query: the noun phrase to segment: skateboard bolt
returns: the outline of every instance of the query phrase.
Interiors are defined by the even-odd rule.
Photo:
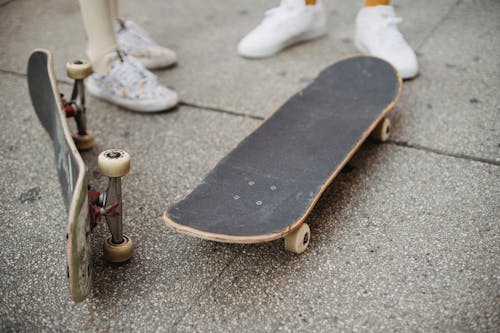
[[[309,241],[309,235],[307,232],[304,236],[303,241],[303,245],[306,245]]]
[[[122,155],[120,151],[109,151],[105,153],[108,158],[115,159],[120,158]]]

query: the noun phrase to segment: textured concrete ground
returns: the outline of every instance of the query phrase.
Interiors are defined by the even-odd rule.
[[[72,304],[66,277],[65,235],[66,213],[60,193],[49,139],[32,110],[26,83],[26,63],[31,50],[42,47],[52,50],[61,88],[67,94],[71,88],[64,75],[64,62],[84,54],[85,38],[76,1],[53,0],[42,3],[32,0],[0,1],[0,300],[0,331],[107,331],[232,332],[393,331],[498,332],[500,328],[499,294],[500,230],[500,62],[500,2],[493,0],[396,1],[398,14],[405,19],[400,27],[417,51],[422,75],[404,84],[402,97],[392,114],[394,133],[389,144],[366,143],[353,159],[351,172],[342,173],[326,192],[307,221],[312,226],[312,243],[301,257],[283,252],[281,241],[260,245],[239,246],[215,243],[180,235],[167,228],[159,217],[168,206],[190,192],[204,175],[266,116],[307,83],[325,66],[356,51],[352,41],[354,16],[360,4],[351,1],[327,0],[329,36],[292,48],[274,58],[258,61],[243,60],[234,53],[238,40],[261,19],[263,11],[273,4],[268,1],[121,1],[123,15],[147,27],[155,39],[177,51],[180,65],[170,70],[156,72],[163,83],[178,90],[183,103],[175,111],[151,115],[132,113],[89,97],[90,124],[97,136],[97,147],[84,155],[95,187],[102,188],[106,182],[95,171],[97,152],[110,147],[121,147],[132,153],[133,169],[123,181],[127,233],[137,242],[135,257],[129,264],[117,267],[104,263],[100,242],[106,233],[104,225],[98,226],[94,240],[94,292],[84,303]]]

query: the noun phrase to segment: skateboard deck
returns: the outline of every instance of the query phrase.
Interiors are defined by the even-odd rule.
[[[68,212],[67,239],[68,272],[72,297],[77,302],[81,301],[90,293],[91,285],[90,245],[90,231],[91,227],[88,201],[87,178],[87,169],[74,143],[66,121],[66,116],[54,73],[51,54],[45,50],[35,50],[30,56],[27,69],[29,90],[34,109],[41,123],[52,139],[58,176],[65,205]]]
[[[290,98],[284,105],[271,115],[220,162],[186,198],[170,207],[162,217],[167,225],[179,232],[213,241],[235,243],[254,243],[270,241],[283,237],[300,227],[326,188],[399,99],[402,83],[398,72],[387,62],[378,58],[360,55],[344,59],[323,70],[310,85]]]

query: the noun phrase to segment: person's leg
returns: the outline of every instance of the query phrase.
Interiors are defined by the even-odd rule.
[[[109,0],[109,4],[111,16],[112,20],[114,21],[118,19],[119,19],[119,15],[118,0]]]
[[[271,56],[288,46],[292,44],[320,37],[326,33],[326,17],[324,8],[321,0],[282,0],[279,6],[270,10],[266,11],[263,21],[243,38],[238,45],[238,53],[244,57],[253,58],[259,58]]]
[[[396,16],[393,8],[388,0],[365,0],[365,5],[359,12],[356,19],[356,29],[355,44],[359,50],[379,57],[384,59],[391,63],[400,73],[403,79],[415,77],[418,73],[418,65],[415,53],[398,30],[397,25],[402,20]]]
[[[177,59],[175,52],[165,47],[158,45],[149,35],[145,30],[132,21],[128,20],[126,21],[120,18],[118,0],[108,0],[110,5],[112,19],[114,28],[120,49],[139,60],[145,67],[152,69],[163,68],[168,67],[176,63]]]
[[[88,47],[88,55],[94,71],[104,75],[108,74],[108,68],[103,60],[105,55],[118,50],[118,44],[115,35],[111,19],[110,20],[111,15],[110,8],[107,1],[97,0],[79,0],[81,11],[83,21],[87,37]]]
[[[155,75],[151,73],[135,59],[120,52],[113,28],[111,9],[108,1],[96,0],[80,0],[80,6],[88,43],[88,55],[95,73],[86,79],[86,86],[89,93],[97,97],[130,109],[144,112],[165,110],[175,106],[179,100],[176,93],[160,85]]]

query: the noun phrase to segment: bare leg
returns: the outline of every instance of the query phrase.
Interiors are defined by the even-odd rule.
[[[103,0],[101,1],[109,3],[110,13],[112,20],[113,28],[115,28],[116,37],[120,50],[134,57],[138,60],[146,67],[150,69],[156,69],[170,66],[176,63],[176,53],[165,47],[160,46],[151,38],[147,32],[134,22],[126,20],[120,17],[118,0]]]
[[[112,23],[110,5],[109,1],[95,0],[79,0],[83,21],[88,41],[88,55],[94,71],[104,75],[108,75],[108,69],[103,60],[103,56],[119,49]]]
[[[79,0],[81,10],[88,41],[88,53],[94,72],[86,81],[87,91],[92,95],[123,107],[142,112],[151,112],[169,109],[175,106],[178,102],[177,93],[162,86],[154,75],[145,68],[133,57],[129,57],[123,52],[117,52],[123,48],[118,43],[113,24],[114,19],[117,15],[117,0]]]
[[[109,0],[111,14],[111,18],[114,20],[119,19],[119,13],[118,0]]]

